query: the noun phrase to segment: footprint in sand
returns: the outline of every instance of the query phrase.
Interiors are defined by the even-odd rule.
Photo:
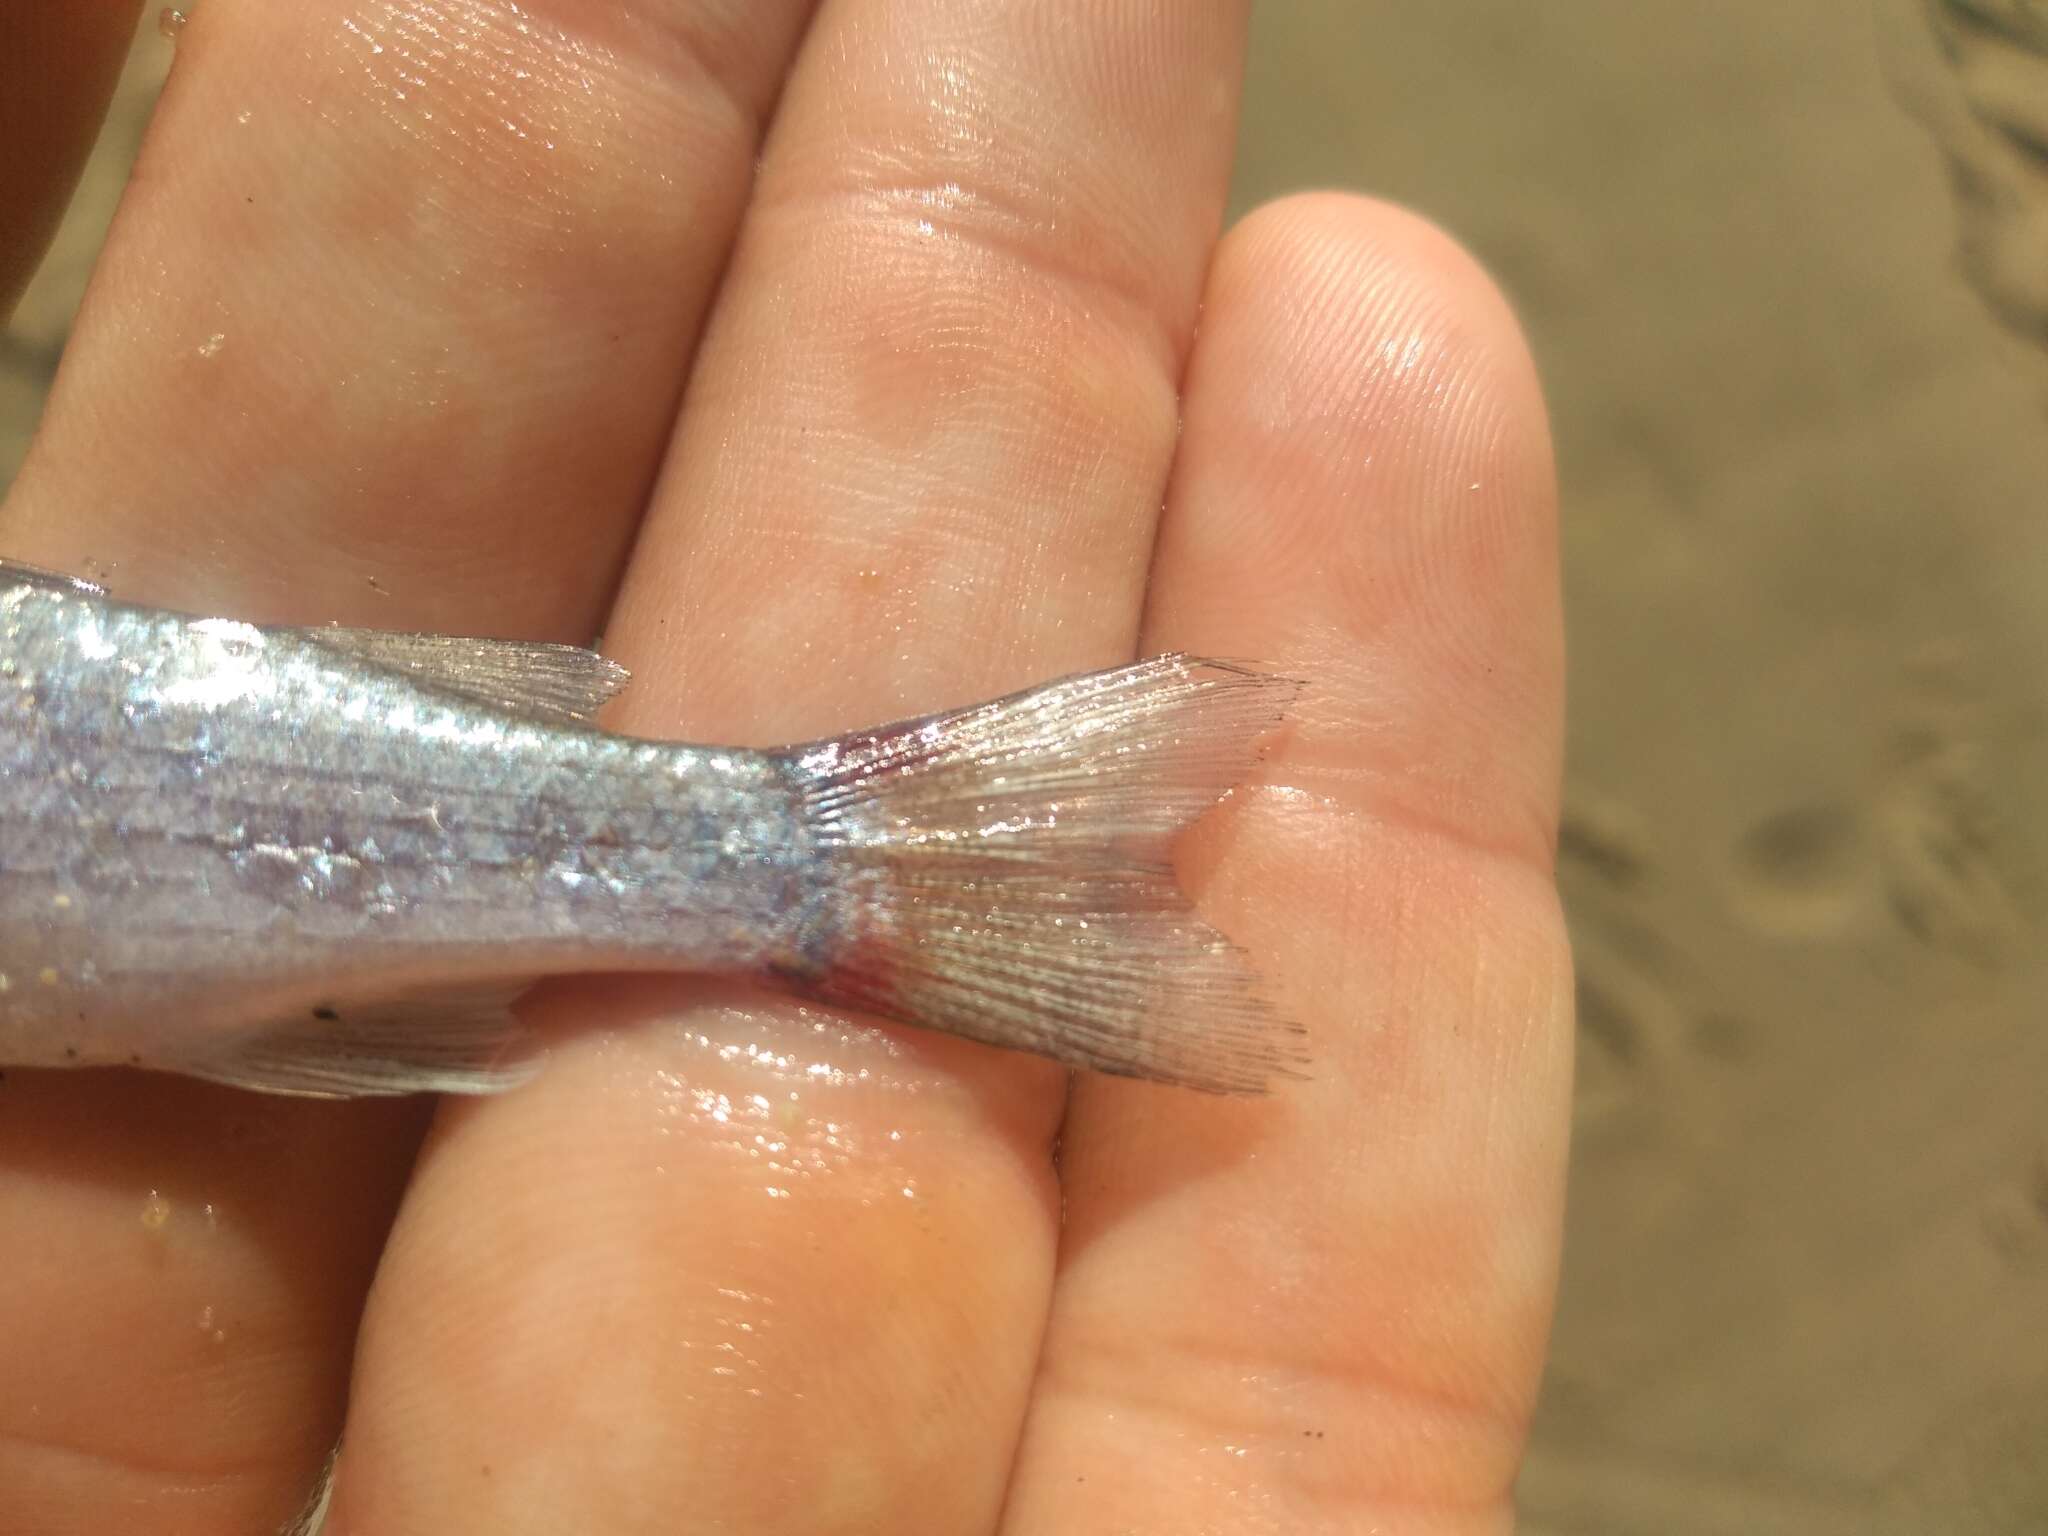
[[[1694,1081],[1681,1062],[1692,1053],[1728,1058],[1740,1054],[1745,1034],[1738,1020],[1696,1007],[1699,989],[1687,983],[1690,967],[1646,909],[1646,898],[1657,884],[1657,854],[1642,821],[1623,803],[1574,786],[1560,833],[1559,875],[1572,925],[1577,986],[1578,1050],[1575,1110],[1581,1125],[1616,1125],[1630,1106],[1659,1100],[1666,1089]]]
[[[1917,738],[1904,747],[1901,760],[1881,803],[1881,857],[1890,909],[1908,932],[1927,945],[1988,966],[2002,959],[2018,930],[2019,913],[1999,858],[1999,836],[1985,789],[1980,753],[1968,741]]]
[[[1573,788],[1563,815],[1558,844],[1559,879],[1572,927],[1576,984],[1577,1056],[1573,1110],[1581,1123],[1605,1122],[1637,1095],[1650,1040],[1661,1024],[1647,1022],[1661,1011],[1653,989],[1646,988],[1621,956],[1629,948],[1622,916],[1648,876],[1650,857],[1644,833],[1624,806]]]
[[[1992,707],[1972,679],[1968,657],[1936,648],[1919,656],[1908,670],[1908,692],[1890,748],[1876,809],[1877,846],[1886,897],[1895,918],[1912,936],[1931,947],[1984,966],[1997,965],[2008,957],[2024,923],[2014,864],[2019,855],[1997,816],[1995,783],[2000,753],[2011,745],[2000,740]]]
[[[1813,941],[1830,938],[1871,920],[1893,924],[1927,946],[1984,967],[2003,962],[2023,924],[2010,840],[2003,836],[1995,811],[1994,773],[1998,750],[1990,707],[1969,681],[1967,659],[1934,647],[1907,666],[1906,693],[1893,730],[1872,756],[1866,790],[1795,802],[1764,813],[1739,837],[1729,855],[1735,912],[1760,932],[1785,940]]]
[[[1960,266],[1973,289],[2037,363],[2048,360],[2048,205],[2048,7],[2035,0],[1882,0],[1883,54],[1893,89],[1907,110],[1927,128],[1947,161],[1958,217]]]
[[[1763,816],[1738,841],[1732,858],[1738,910],[1759,929],[1785,936],[1817,936],[1841,930],[1865,902],[1876,867],[1869,832],[1862,819],[1847,805],[1820,801],[1788,807]]]

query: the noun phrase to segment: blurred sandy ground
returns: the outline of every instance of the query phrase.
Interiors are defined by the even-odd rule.
[[[171,45],[158,35],[158,6],[149,5],[98,143],[54,244],[5,330],[0,332],[0,490],[10,483],[23,457],[70,323],[107,230],[169,62]]]
[[[1268,0],[1257,19],[1238,205],[1313,183],[1365,188],[1421,207],[1476,247],[1519,302],[1547,377],[1561,452],[1574,696],[1563,879],[1582,971],[1581,1080],[1565,1285],[1552,1369],[1522,1490],[1526,1529],[1542,1533],[2041,1533],[2048,1522],[2048,667],[2048,370],[2024,342],[2030,293],[2048,293],[2048,163],[1984,138],[1986,93],[2025,120],[2030,76],[2006,43],[2045,23],[2028,0],[1724,0],[1714,7],[1512,0]],[[150,22],[71,220],[0,350],[0,480],[12,474],[168,54]]]

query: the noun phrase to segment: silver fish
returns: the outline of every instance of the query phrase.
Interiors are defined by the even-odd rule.
[[[1172,836],[1244,776],[1256,737],[1278,721],[1294,684],[1254,669],[1172,656],[1060,681],[994,702],[772,752],[623,738],[591,723],[626,675],[602,656],[572,647],[341,629],[270,629],[122,604],[91,584],[0,561],[0,1064],[137,1064],[275,1092],[321,1095],[500,1091],[532,1071],[511,1003],[537,976],[592,971],[707,971],[767,976],[796,994],[1090,1068],[1222,1091],[1258,1091],[1302,1065],[1298,1033],[1269,1010],[1241,956],[1188,909],[1167,856]]]

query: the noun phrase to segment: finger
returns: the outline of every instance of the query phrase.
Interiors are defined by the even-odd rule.
[[[10,314],[56,228],[111,99],[139,9],[138,0],[13,0],[0,59],[0,143],[9,147],[0,160],[0,320]]]
[[[1220,249],[1188,384],[1186,431],[1162,532],[1144,644],[1274,658],[1312,681],[1258,788],[1197,837],[1188,866],[1212,918],[1243,945],[1312,1038],[1313,1079],[1264,1101],[1216,1104],[1101,1080],[1078,1084],[1062,1143],[1068,1222],[1041,1373],[1004,1528],[1006,1533],[1500,1531],[1541,1358],[1557,1253],[1569,1070],[1567,959],[1550,875],[1560,744],[1560,651],[1550,464],[1539,392],[1512,317],[1471,261],[1413,216],[1350,198],[1293,199],[1253,215]]]
[[[1128,654],[1175,430],[1177,382],[1225,186],[1242,18],[1225,6],[1023,7],[904,1],[827,6],[792,79],[670,464],[607,640],[637,669],[629,723],[658,733],[771,743],[969,697]],[[1041,1064],[879,1031],[819,1010],[658,986],[559,995],[600,1034],[555,1052],[547,1075],[514,1099],[449,1116],[408,1201],[367,1319],[335,1508],[341,1529],[865,1531],[986,1532],[999,1504],[1043,1315],[1057,1209],[1048,1155],[1064,1084]]]
[[[803,7],[674,2],[635,8],[290,4],[212,0],[197,10],[3,531],[9,554],[102,574],[120,595],[273,619],[587,637],[595,628],[665,435],[695,333],[750,179],[757,129],[803,19]],[[261,1529],[295,1506],[340,1421],[355,1308],[417,1133],[418,1106],[231,1110],[259,1118],[274,1140],[258,1165],[221,1128],[233,1100],[197,1088],[17,1074],[0,1117],[1,1252],[47,1251],[48,1265],[0,1265],[0,1316],[65,1344],[0,1370],[0,1529],[18,1506],[64,1511],[72,1529]],[[136,1219],[159,1167],[178,1210],[226,1202],[272,1242],[207,1240],[180,1248],[175,1288]],[[107,1258],[89,1294],[66,1280],[72,1254]],[[240,1317],[217,1343],[192,1324],[204,1304]]]
[[[239,614],[588,639],[595,630],[660,458],[689,356],[750,180],[758,134],[808,1],[670,0],[642,7],[326,0],[307,6],[212,0],[196,10],[5,518],[11,545],[42,563],[109,571],[117,591],[206,606],[232,596]]]
[[[275,1529],[301,1503],[334,1439],[360,1301],[417,1141],[420,1115],[413,1105],[310,1105],[121,1073],[30,1073],[0,1073],[0,1493],[0,1530],[64,1535],[143,1529],[166,1536]]]

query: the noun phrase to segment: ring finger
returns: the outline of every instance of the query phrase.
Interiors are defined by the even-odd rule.
[[[770,743],[865,724],[1129,657],[1176,430],[1178,380],[1224,195],[1242,41],[1238,6],[1048,6],[852,0],[823,10],[791,83],[658,496],[607,639],[636,670],[628,723],[652,734]],[[598,1029],[553,1052],[547,1073],[513,1099],[451,1110],[424,1160],[368,1314],[334,1515],[341,1529],[827,1532],[986,1532],[997,1518],[1045,1310],[1058,1211],[1050,1155],[1064,1079],[1040,1065],[949,1042],[894,1037],[819,1010],[652,985],[557,993],[560,1008]]]

